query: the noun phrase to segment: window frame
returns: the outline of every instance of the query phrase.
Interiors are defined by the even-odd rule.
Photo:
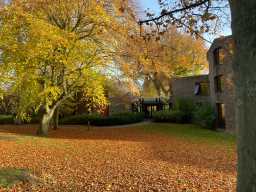
[[[223,75],[218,75],[216,76],[215,76],[214,80],[215,92],[218,93],[222,93],[224,90],[224,82]]]
[[[195,83],[194,92],[196,96],[209,96],[210,94],[210,87],[209,82],[205,81],[200,81],[202,82],[197,82]],[[202,93],[202,90],[206,90],[206,89],[202,89],[203,86],[201,85],[205,84],[207,87],[207,91],[203,91]]]
[[[224,48],[220,47],[219,47],[215,49],[214,49],[213,53],[214,57],[214,64],[218,66],[219,65],[223,65],[224,63],[224,58],[221,59],[221,54],[220,56],[221,51],[224,51]],[[225,58],[225,53],[223,53],[224,55]]]
[[[218,103],[220,102],[216,103],[217,117],[217,124],[218,128],[220,128],[225,129],[226,127],[226,107],[224,103]]]

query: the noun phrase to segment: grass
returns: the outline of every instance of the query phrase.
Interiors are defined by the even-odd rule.
[[[0,186],[5,187],[5,188],[10,187],[17,183],[22,182],[24,182],[28,180],[29,175],[27,170],[22,169],[6,168],[2,168],[4,169],[0,169]]]
[[[170,136],[182,138],[196,142],[207,142],[211,144],[222,144],[227,145],[234,146],[236,142],[236,138],[235,136],[228,133],[222,132],[213,131],[213,130],[204,129],[198,126],[190,124],[179,124],[159,123],[151,123],[153,124],[149,124],[146,126],[139,127],[144,130],[144,131],[152,133],[158,133],[163,134],[167,136]]]

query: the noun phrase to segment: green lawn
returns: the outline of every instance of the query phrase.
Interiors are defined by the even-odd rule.
[[[228,133],[215,131],[213,130],[204,129],[198,126],[190,124],[179,124],[159,123],[152,123],[145,126],[140,126],[140,129],[142,129],[147,132],[154,133],[159,133],[168,136],[170,136],[182,138],[196,142],[207,142],[211,144],[221,144],[234,146],[236,142],[236,137],[233,135]]]

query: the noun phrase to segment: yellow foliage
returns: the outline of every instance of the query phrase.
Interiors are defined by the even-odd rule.
[[[77,91],[84,90],[87,96],[93,98],[92,102],[103,106],[106,102],[103,88],[104,80],[100,78],[99,72],[107,61],[105,56],[106,52],[104,44],[100,43],[103,37],[102,29],[106,28],[110,23],[111,18],[104,9],[103,4],[92,1],[75,1],[67,0],[61,1],[53,0],[49,1],[37,0],[29,0],[25,1],[19,0],[14,1],[0,15],[2,23],[0,31],[0,48],[3,52],[2,56],[4,65],[0,67],[1,78],[12,79],[11,85],[13,91],[20,97],[18,111],[20,118],[25,118],[27,111],[32,107],[38,109],[40,106],[47,109],[57,107],[66,99],[73,96]],[[74,19],[75,11],[80,11],[76,23],[72,23]]]

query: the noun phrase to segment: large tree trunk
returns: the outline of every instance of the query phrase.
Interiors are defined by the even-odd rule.
[[[43,114],[41,122],[39,127],[37,131],[37,135],[42,136],[48,136],[48,132],[52,118],[55,111],[55,108],[50,109],[46,110],[45,111]]]
[[[232,16],[232,25],[233,35],[235,42],[235,53],[234,66],[236,90],[236,105],[238,136],[238,183],[237,192],[256,192],[256,117],[256,46],[256,0],[230,0]]]

